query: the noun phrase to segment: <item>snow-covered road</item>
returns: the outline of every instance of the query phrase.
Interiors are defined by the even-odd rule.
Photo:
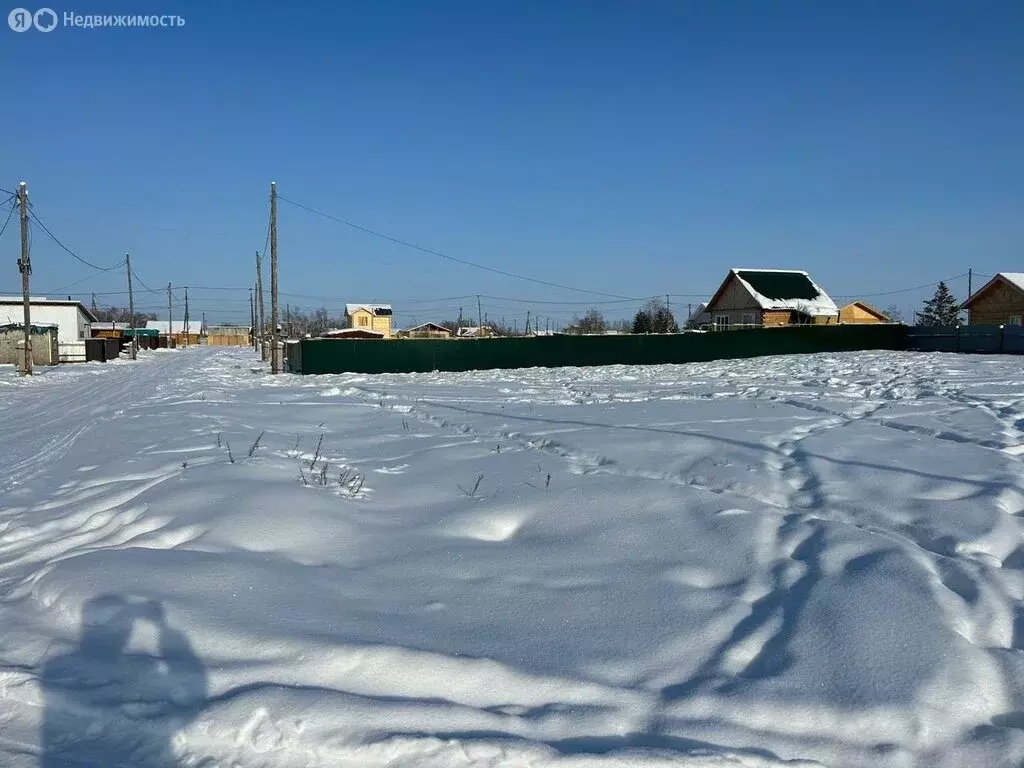
[[[0,766],[33,766],[554,766],[609,765],[914,767],[1019,766],[1024,759],[1024,374],[1021,358],[881,353],[799,356],[685,365],[374,376],[270,377],[249,350],[196,349],[145,353],[140,360],[45,369],[31,381],[0,368]]]

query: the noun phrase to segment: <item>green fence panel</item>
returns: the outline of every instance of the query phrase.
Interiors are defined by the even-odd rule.
[[[658,335],[564,336],[469,339],[411,339],[389,340],[309,339],[300,341],[301,372],[305,374],[360,373],[368,374],[527,368],[532,367],[596,366],[617,364],[638,365],[693,362],[772,355],[880,349],[897,350],[907,349],[907,330],[905,326],[884,324],[793,327]]]

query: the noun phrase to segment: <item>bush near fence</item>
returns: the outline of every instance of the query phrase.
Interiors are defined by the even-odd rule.
[[[677,334],[520,337],[446,340],[435,339],[367,340],[339,339],[305,339],[300,342],[300,366],[290,362],[289,368],[305,374],[354,373],[398,373],[626,364],[635,365],[697,362],[710,360],[788,354],[881,349],[898,350],[907,349],[907,328],[901,325],[861,325],[806,326],[743,330],[726,333],[685,333]]]

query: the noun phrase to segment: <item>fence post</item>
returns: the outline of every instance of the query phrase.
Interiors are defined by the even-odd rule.
[[[956,327],[956,352],[959,353],[961,348],[960,339],[960,326],[959,323]]]
[[[999,325],[999,354],[1004,354],[1004,325]]]

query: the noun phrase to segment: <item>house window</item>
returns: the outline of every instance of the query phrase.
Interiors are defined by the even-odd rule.
[[[726,315],[716,315],[714,318],[714,324],[715,330],[726,330],[730,323],[730,316]]]
[[[755,314],[750,313],[744,313],[742,316],[742,324],[745,326],[751,326],[756,324]]]
[[[358,316],[358,325],[363,327],[368,326],[369,322],[369,318],[364,315]]]
[[[1010,315],[1008,325],[1014,325],[1018,326],[1022,325],[1022,315],[1016,314],[1018,315]]]

